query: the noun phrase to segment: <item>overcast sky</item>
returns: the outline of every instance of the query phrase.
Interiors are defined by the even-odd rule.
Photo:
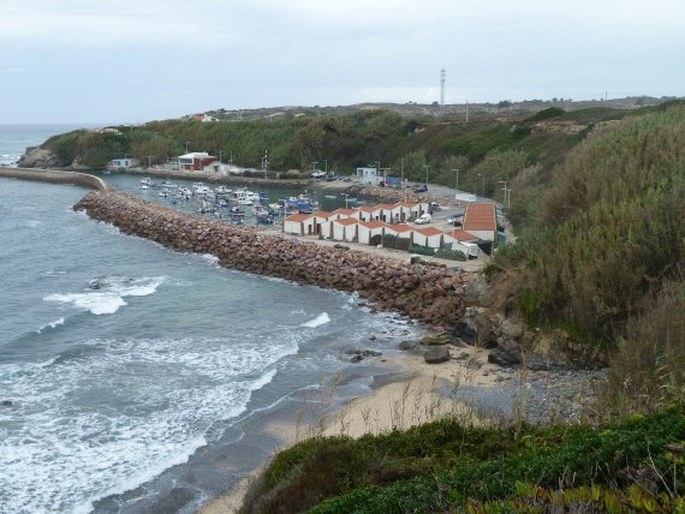
[[[440,69],[446,69],[445,103],[456,103],[562,97],[578,100],[639,95],[685,96],[685,0],[285,0],[0,0],[0,123],[29,122],[130,123],[169,118],[220,108],[230,109],[295,105],[345,105],[362,102],[429,103],[440,100]]]

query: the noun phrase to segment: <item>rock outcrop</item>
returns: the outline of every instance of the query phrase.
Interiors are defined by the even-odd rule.
[[[49,150],[39,147],[28,147],[24,155],[22,155],[17,164],[18,167],[23,168],[39,168],[43,169],[54,168],[58,168],[64,165],[56,155]]]
[[[427,323],[449,325],[461,316],[463,295],[472,275],[434,266],[414,265],[344,248],[336,248],[265,234],[255,227],[236,226],[184,214],[164,206],[149,203],[134,195],[108,192],[94,192],[85,196],[74,208],[85,211],[94,219],[108,222],[118,227],[122,232],[150,239],[175,250],[215,255],[224,267],[350,292],[356,291],[361,297],[372,301],[376,307],[385,310],[395,310]]]

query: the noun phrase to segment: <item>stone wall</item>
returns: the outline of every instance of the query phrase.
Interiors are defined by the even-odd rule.
[[[6,177],[52,183],[70,184],[97,190],[109,190],[108,186],[101,178],[88,174],[68,171],[54,170],[43,170],[20,168],[3,168],[0,168],[0,177]]]
[[[111,223],[125,233],[150,239],[175,250],[216,255],[224,267],[350,292],[355,291],[363,298],[370,300],[380,309],[398,311],[425,322],[437,325],[449,325],[460,316],[462,309],[462,298],[471,276],[442,267],[419,264],[411,264],[341,247],[336,248],[265,234],[255,227],[236,226],[182,213],[161,205],[148,203],[136,196],[109,192],[92,192],[81,199],[74,209],[84,210],[94,219]]]

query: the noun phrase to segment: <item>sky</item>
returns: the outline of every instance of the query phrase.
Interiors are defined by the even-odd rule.
[[[564,98],[580,100],[634,96],[685,96],[685,0],[135,0],[0,0],[0,123],[141,123],[223,108],[227,110],[285,106],[335,106],[367,102],[428,103],[441,100],[441,69],[445,69],[445,104]]]

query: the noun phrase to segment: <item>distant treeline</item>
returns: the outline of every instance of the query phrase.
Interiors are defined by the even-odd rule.
[[[564,153],[577,144],[596,123],[623,117],[632,111],[598,107],[566,113],[560,108],[550,108],[532,115],[481,116],[467,124],[462,118],[437,117],[425,115],[409,117],[385,110],[364,110],[342,115],[306,115],[260,120],[203,122],[192,120],[176,120],[158,121],[139,126],[121,126],[99,131],[80,130],[50,138],[43,146],[57,155],[63,166],[81,165],[91,168],[103,168],[109,160],[126,156],[138,158],[142,165],[165,163],[188,151],[204,151],[243,167],[260,168],[266,154],[269,169],[281,171],[296,169],[307,171],[315,168],[332,170],[342,174],[351,174],[356,167],[369,165],[382,167],[388,175],[401,176],[411,181],[437,183],[502,199],[502,181],[509,181],[532,166],[548,170],[563,158]]]

